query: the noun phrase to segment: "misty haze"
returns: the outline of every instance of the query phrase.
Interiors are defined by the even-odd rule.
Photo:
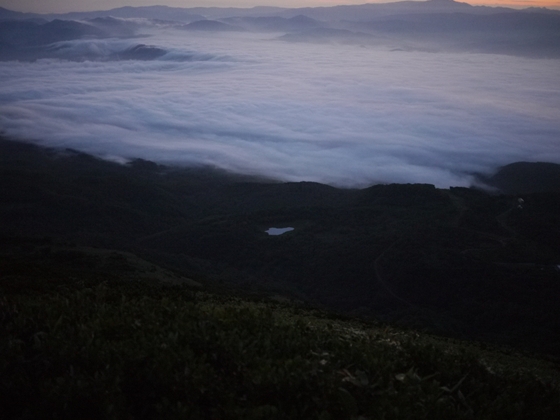
[[[216,419],[559,420],[560,400],[560,9],[473,6],[449,0],[431,0],[293,9],[281,7],[223,8],[122,7],[111,10],[42,15],[0,9],[0,419]],[[22,8],[93,7],[84,0],[6,0]],[[163,0],[168,3],[210,3],[226,0]],[[147,0],[112,0],[116,4],[141,4]],[[330,0],[305,0],[312,4],[328,4]],[[255,0],[231,0],[231,5]]]
[[[127,8],[106,12],[39,17],[2,12],[0,26],[0,130],[9,137],[62,148],[71,148],[122,162],[138,157],[166,164],[208,165],[240,173],[261,175],[275,179],[317,181],[339,186],[363,186],[382,182],[428,182],[440,187],[472,185],[474,173],[492,173],[499,166],[517,161],[560,161],[559,14],[482,8],[446,1],[435,1],[400,7],[386,5],[349,7],[345,9],[176,9],[184,12],[172,14],[168,8]]]

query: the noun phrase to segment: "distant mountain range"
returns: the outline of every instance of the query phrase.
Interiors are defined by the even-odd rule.
[[[450,0],[430,0],[425,2],[407,1],[393,3],[311,8],[293,8],[257,7],[248,9],[234,8],[173,8],[162,6],[138,7],[125,7],[102,11],[42,15],[16,12],[0,8],[0,60],[45,58],[53,56],[53,51],[36,47],[56,42],[87,38],[128,37],[140,31],[143,25],[166,25],[180,29],[213,32],[245,31],[279,33],[278,39],[290,42],[335,43],[365,45],[382,45],[392,50],[411,51],[495,53],[540,58],[560,58],[560,11],[532,8],[517,10],[500,7],[475,6]],[[83,57],[79,59],[93,59],[96,57]]]
[[[383,17],[399,14],[466,13],[470,14],[485,15],[504,13],[546,13],[560,15],[560,11],[543,8],[528,8],[521,11],[503,7],[473,6],[468,4],[451,0],[430,0],[426,1],[404,1],[389,3],[378,3],[355,5],[324,7],[291,8],[269,7],[235,8],[200,7],[190,8],[177,8],[164,6],[122,7],[113,9],[87,12],[74,12],[62,14],[40,14],[16,12],[0,7],[0,20],[9,19],[24,19],[41,18],[50,20],[55,19],[89,19],[108,16],[123,18],[138,18],[157,19],[187,22],[205,19],[221,19],[233,17],[279,17],[290,18],[301,15],[318,20],[329,22],[336,21],[357,21],[362,22]]]
[[[243,31],[243,28],[226,23],[214,20],[203,19],[186,24],[183,28],[187,30],[210,31],[218,32],[231,31]]]

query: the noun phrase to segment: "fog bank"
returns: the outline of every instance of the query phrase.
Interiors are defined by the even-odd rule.
[[[189,31],[175,27],[151,25],[142,31],[143,37],[66,40],[49,44],[49,54],[33,62],[0,61],[0,131],[8,136],[55,147],[72,148],[116,160],[142,158],[168,164],[191,165],[210,165],[237,172],[263,175],[279,179],[316,181],[341,186],[361,186],[381,182],[423,182],[442,187],[471,184],[473,172],[490,172],[499,166],[519,160],[560,162],[560,61],[531,59],[503,55],[408,51],[394,51],[383,46],[330,43],[289,43],[280,41],[279,33],[228,32],[224,33]]]

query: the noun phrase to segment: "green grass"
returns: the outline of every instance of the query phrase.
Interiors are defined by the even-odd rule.
[[[360,190],[342,190],[318,184],[261,182],[206,170],[164,168],[148,162],[119,165],[77,153],[66,153],[0,140],[0,418],[140,419],[144,418],[229,419],[346,419],[462,419],[557,419],[560,411],[559,364],[471,342],[431,336],[411,328],[428,328],[445,336],[477,339],[557,357],[560,353],[558,248],[558,195],[553,193],[524,195],[524,209],[517,212],[516,196],[493,196],[467,188],[440,190],[428,185],[382,185]],[[286,302],[293,298],[353,314],[402,323],[408,330],[347,318],[262,298],[276,293]],[[263,230],[278,223],[296,228],[294,232],[272,239]],[[261,295],[260,299],[241,297],[239,290]]]
[[[246,419],[424,419],[556,419],[560,408],[557,366],[538,360],[378,324],[368,324],[292,305],[211,294],[177,286],[160,286],[146,282],[114,281],[85,281],[54,286],[51,291],[17,293],[13,290],[0,301],[0,407],[4,418],[127,418]]]

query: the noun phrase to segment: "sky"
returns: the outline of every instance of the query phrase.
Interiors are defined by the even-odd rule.
[[[143,38],[85,39],[61,42],[51,50],[55,57],[32,62],[0,61],[0,131],[8,136],[52,147],[77,149],[119,162],[138,157],[167,164],[209,165],[240,173],[257,174],[288,181],[314,181],[340,186],[361,187],[377,183],[427,183],[442,187],[471,185],[473,173],[490,173],[502,165],[518,161],[550,161],[560,163],[560,92],[558,59],[537,59],[491,54],[442,53],[394,50],[377,46],[293,43],[280,41],[274,33],[196,33],[154,25]],[[114,59],[140,42],[165,49],[165,55],[149,60]]]
[[[242,7],[265,6],[294,7],[321,6],[328,6],[348,4],[359,4],[368,3],[364,0],[0,0],[0,6],[11,10],[38,13],[60,13],[80,11],[105,10],[125,6],[148,6],[156,4],[174,7],[209,7],[213,6],[222,7]],[[472,0],[466,2],[475,5],[482,5],[514,7],[541,7],[560,8],[560,0]],[[382,3],[391,2],[386,0],[376,1]],[[375,1],[370,1],[369,3],[375,3]]]

